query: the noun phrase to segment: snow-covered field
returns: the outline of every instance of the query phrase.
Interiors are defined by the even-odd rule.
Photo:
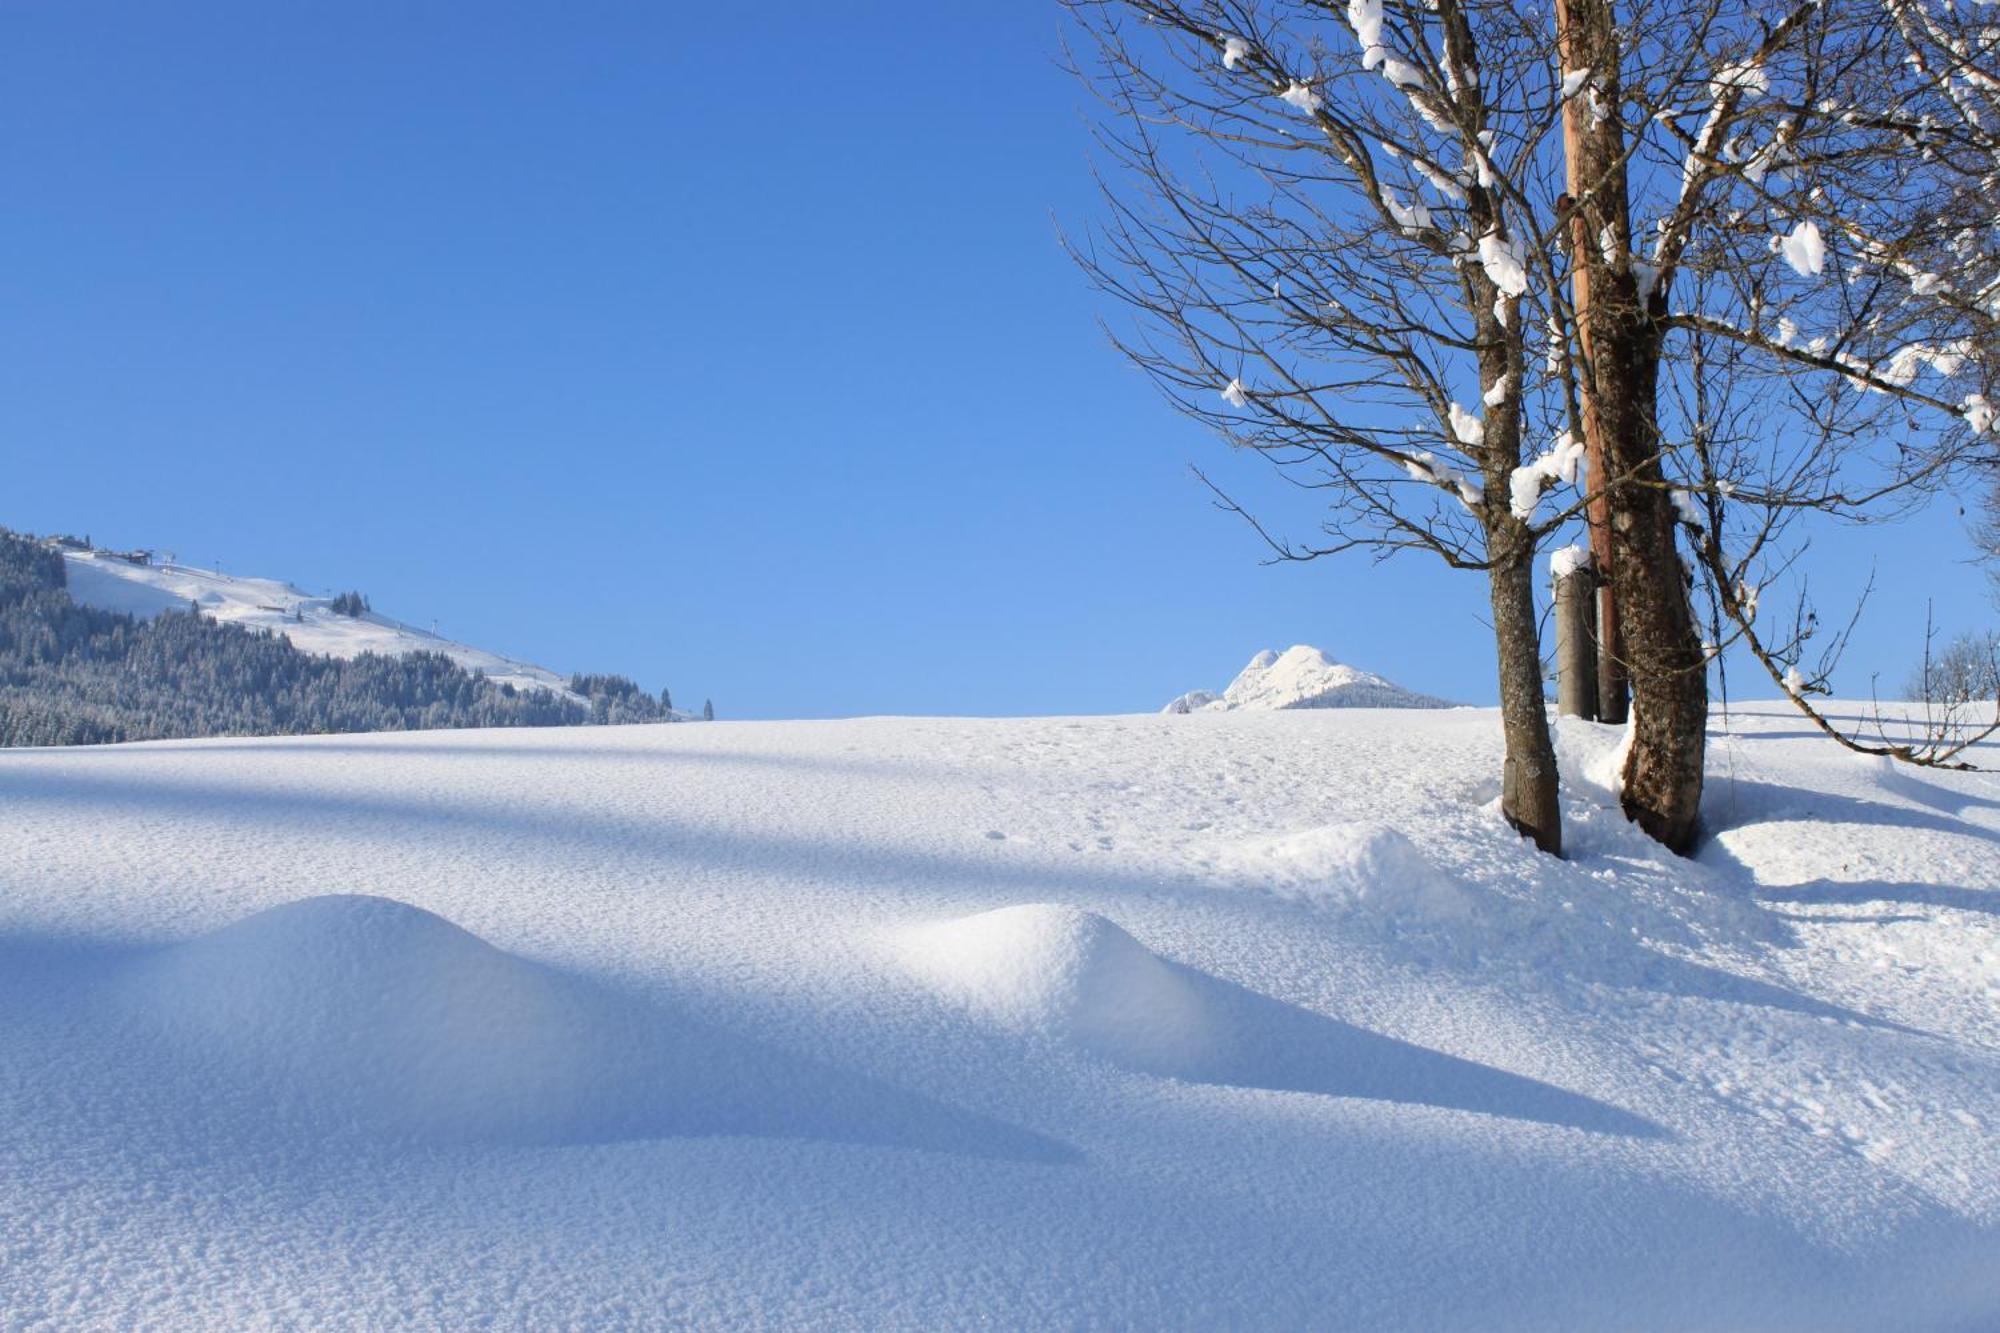
[[[137,564],[100,551],[64,551],[69,594],[80,604],[144,618],[197,604],[206,618],[285,635],[301,652],[344,658],[370,653],[395,657],[422,650],[446,655],[467,671],[481,671],[499,683],[550,690],[572,697],[566,679],[547,669],[445,638],[371,611],[353,617],[332,610],[329,597],[314,596],[281,580],[223,574],[180,564]]]
[[[1309,711],[1035,720],[894,720],[175,742],[0,756],[0,1327],[812,1325],[816,1327],[1995,1328],[2000,1302],[2000,778],[1894,771],[1836,750],[1774,704],[1717,721],[1707,850],[1675,863],[1627,827],[1594,781],[1617,735],[1565,723],[1569,863],[1538,858],[1496,817],[1497,723],[1491,711]]]

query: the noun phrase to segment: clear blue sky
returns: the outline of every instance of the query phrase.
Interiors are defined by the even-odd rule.
[[[1414,687],[1478,703],[1494,697],[1482,582],[1411,558],[1268,568],[1248,530],[1212,509],[1186,469],[1195,460],[1255,499],[1275,496],[1263,474],[1169,412],[1106,346],[1093,320],[1107,311],[1058,249],[1055,226],[1086,226],[1094,211],[1081,90],[1056,66],[1062,23],[1053,0],[970,5],[357,4],[44,2],[0,9],[0,426],[7,462],[0,525],[172,549],[191,562],[368,592],[380,610],[561,669],[615,670],[732,716],[1133,711],[1226,679],[1258,648],[1306,641]],[[1814,587],[1830,601],[1877,565],[1878,599],[1841,683],[1865,691],[1871,669],[1901,680],[1927,579],[1948,623],[1991,621],[1958,521],[1939,510],[1924,523],[1822,550]],[[1311,510],[1280,511],[1300,531]]]

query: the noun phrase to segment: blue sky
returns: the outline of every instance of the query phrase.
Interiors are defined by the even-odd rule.
[[[1194,461],[1255,500],[1285,503],[1261,472],[1170,412],[1103,342],[1104,307],[1058,248],[1056,226],[1085,227],[1098,207],[1088,169],[1085,95],[1057,65],[1062,24],[1055,4],[759,6],[738,13],[651,4],[105,4],[68,0],[0,9],[0,423],[8,459],[0,525],[172,549],[187,561],[367,592],[380,610],[558,668],[618,671],[735,717],[911,712],[1006,714],[1146,710],[1189,686],[1219,686],[1258,648],[1307,641],[1413,687],[1478,703],[1494,698],[1482,581],[1410,558],[1269,568],[1251,533],[1213,508],[1187,468]],[[1865,692],[1870,671],[1901,681],[1929,586],[1947,625],[1991,622],[1958,518],[1942,507],[1914,525],[1820,540],[1813,587],[1829,603],[1876,571],[1877,597],[1839,684]],[[1302,532],[1312,511],[1290,505],[1278,517]]]

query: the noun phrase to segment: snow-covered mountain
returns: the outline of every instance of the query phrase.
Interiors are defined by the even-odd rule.
[[[1382,677],[1339,662],[1318,648],[1297,644],[1281,654],[1267,650],[1258,653],[1220,695],[1208,690],[1193,690],[1174,699],[1162,711],[1168,713],[1244,709],[1267,710],[1333,708],[1442,708],[1455,706],[1448,701],[1406,690]]]
[[[99,550],[64,549],[68,592],[80,604],[144,618],[198,604],[203,615],[217,621],[281,633],[303,652],[349,659],[368,652],[394,657],[424,650],[444,655],[468,671],[480,671],[497,683],[549,690],[572,698],[565,678],[548,669],[457,642],[368,610],[352,616],[333,609],[330,598],[315,596],[281,580],[228,575],[176,563],[152,563]]]

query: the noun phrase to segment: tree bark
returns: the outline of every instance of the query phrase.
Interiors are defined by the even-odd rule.
[[[1495,560],[1489,571],[1505,750],[1502,796],[1502,814],[1515,829],[1533,840],[1539,849],[1560,857],[1562,845],[1557,769],[1543,692],[1531,553],[1511,553]]]
[[[1594,459],[1590,485],[1603,489],[1609,518],[1609,577],[1616,650],[1630,682],[1633,739],[1623,775],[1623,805],[1627,816],[1675,852],[1687,852],[1698,835],[1707,717],[1706,664],[1689,599],[1689,582],[1676,549],[1674,508],[1663,470],[1656,411],[1661,335],[1656,319],[1657,291],[1642,298],[1632,263],[1623,126],[1618,116],[1578,118],[1566,140],[1575,197],[1573,264],[1587,272],[1588,305],[1578,312],[1586,416],[1599,430],[1601,460]],[[1600,98],[1620,106],[1616,23],[1608,0],[1564,0],[1558,17],[1566,67],[1591,69]]]
[[[1690,582],[1676,545],[1676,518],[1662,468],[1654,404],[1657,385],[1658,339],[1647,316],[1633,307],[1631,315],[1608,319],[1599,336],[1599,371],[1608,463],[1621,479],[1612,488],[1613,597],[1618,607],[1632,695],[1631,722],[1634,737],[1622,777],[1622,803],[1627,816],[1676,853],[1688,852],[1698,835],[1708,709],[1706,663],[1689,598]]]

